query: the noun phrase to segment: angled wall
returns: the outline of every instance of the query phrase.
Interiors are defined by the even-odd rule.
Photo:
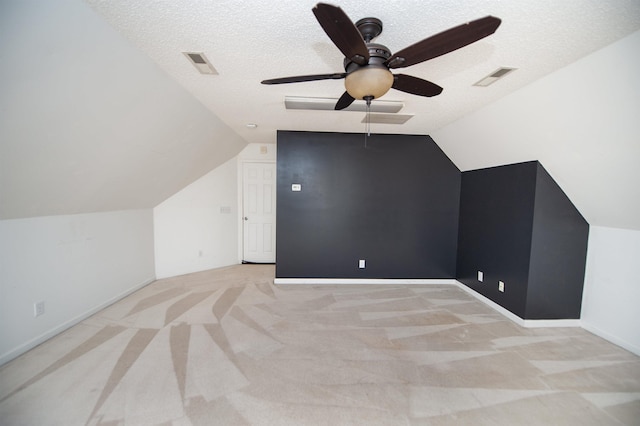
[[[637,166],[640,150],[637,136],[640,131],[640,78],[640,30],[528,85],[517,91],[436,131],[431,135],[461,170],[476,169],[537,158],[562,187],[590,224],[587,267],[581,316],[581,326],[640,355],[640,334],[636,325],[638,316],[637,302],[640,298],[640,282],[635,264],[640,257],[640,184],[640,170]],[[592,84],[601,81],[607,84]]]
[[[466,172],[462,173],[461,205],[458,244],[457,277],[459,281],[524,319],[579,319],[585,270],[588,224],[554,181],[537,161],[523,163]],[[498,281],[504,282],[505,292],[499,291]],[[483,272],[482,283],[478,278],[478,270]]]
[[[363,134],[347,134],[280,131],[278,135],[277,156],[277,247],[276,278],[454,278],[460,183],[460,172],[428,136],[404,135],[371,135],[366,142]],[[357,262],[361,259],[366,260],[366,269],[360,269]],[[301,184],[301,191],[292,191],[292,184]]]
[[[237,159],[233,158],[215,169],[158,205],[153,209],[154,227],[155,268],[157,278],[165,278],[239,263],[237,255],[238,251],[238,220]]]
[[[583,287],[585,273],[589,225],[553,179],[541,165],[537,163],[536,185],[532,240],[528,282],[526,319],[580,318]]]
[[[154,279],[153,207],[238,153],[246,143],[236,133],[136,49],[82,1],[48,2],[0,2],[0,180],[0,364],[14,357]],[[36,318],[33,314],[34,302],[45,301],[45,314]]]
[[[1,2],[0,8],[0,142],[0,219],[7,219],[139,209],[150,209],[234,156],[247,144],[244,140],[148,58],[137,50],[85,3],[77,0],[60,2],[24,1]]]
[[[458,244],[457,279],[464,284],[524,319],[526,311],[526,300],[533,218],[536,174],[536,162],[470,171],[462,173],[462,182]],[[498,280],[505,282],[506,290],[503,294],[498,291]],[[485,276],[482,282],[477,280],[477,271],[482,271]]]

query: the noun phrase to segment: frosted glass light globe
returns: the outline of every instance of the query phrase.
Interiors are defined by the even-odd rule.
[[[363,67],[345,76],[345,86],[346,90],[353,98],[362,100],[366,96],[371,96],[374,98],[378,98],[384,95],[390,89],[393,84],[394,80],[393,74],[386,68],[380,67]]]

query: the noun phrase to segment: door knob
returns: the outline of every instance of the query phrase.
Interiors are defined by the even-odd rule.
[[[246,221],[248,221],[248,217],[245,216],[243,219]]]

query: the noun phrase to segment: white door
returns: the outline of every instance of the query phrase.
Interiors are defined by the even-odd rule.
[[[276,163],[243,163],[243,261],[255,263],[275,263],[276,198]]]

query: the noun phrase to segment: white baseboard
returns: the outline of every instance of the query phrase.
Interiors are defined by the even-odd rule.
[[[579,319],[539,320],[527,320],[523,319],[491,300],[461,283],[455,279],[364,279],[320,278],[274,278],[274,284],[279,285],[344,285],[353,284],[362,285],[366,284],[375,285],[385,284],[392,285],[429,285],[440,284],[455,285],[509,319],[521,326],[526,328],[547,327],[581,327],[581,323]]]
[[[105,308],[113,304],[136,291],[152,283],[157,278],[151,278],[123,292],[100,304],[77,316],[72,318],[23,344],[5,353],[0,356],[0,366],[14,359],[48,340],[91,316]]]
[[[640,348],[628,342],[606,332],[599,329],[588,323],[583,321],[582,324],[582,328],[583,328],[591,333],[619,346],[626,350],[630,351],[636,355],[640,356]]]
[[[524,320],[524,327],[531,328],[550,328],[554,327],[558,328],[567,327],[567,328],[574,327],[582,327],[582,323],[580,319],[555,319],[553,320]]]
[[[360,285],[364,284],[389,285],[426,285],[449,284],[455,284],[456,280],[454,279],[365,279],[331,278],[274,278],[274,284],[279,285],[301,284],[308,285],[344,285],[353,284]]]
[[[525,320],[521,318],[505,308],[486,297],[463,284],[456,280],[454,280],[456,286],[481,302],[487,305],[499,313],[521,326],[525,328]]]
[[[530,328],[540,328],[544,327],[548,328],[555,327],[581,327],[581,321],[578,319],[564,319],[542,320],[528,320],[520,317],[488,298],[470,288],[456,280],[455,281],[456,285],[461,289],[492,308],[514,322],[523,327]]]

